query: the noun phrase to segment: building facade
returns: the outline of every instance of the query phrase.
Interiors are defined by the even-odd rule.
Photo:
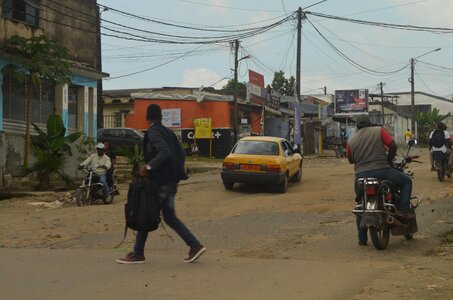
[[[10,37],[17,35],[26,38],[43,35],[57,42],[69,50],[71,69],[70,84],[60,84],[47,80],[43,80],[42,84],[32,90],[32,108],[31,121],[44,129],[48,117],[55,112],[61,115],[65,126],[69,132],[83,132],[86,136],[96,137],[97,125],[99,82],[102,78],[109,76],[100,70],[101,58],[99,11],[96,0],[73,1],[69,0],[56,1],[52,0],[1,0],[0,5],[0,48]],[[0,82],[1,86],[0,99],[0,176],[7,174],[17,175],[17,171],[23,160],[25,123],[26,118],[25,95],[26,86],[20,83],[2,71],[6,65],[11,64],[7,54],[0,51]]]

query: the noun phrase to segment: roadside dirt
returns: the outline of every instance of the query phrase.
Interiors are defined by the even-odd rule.
[[[326,260],[333,265],[354,261],[368,261],[388,271],[360,287],[355,299],[424,299],[428,298],[451,299],[453,294],[453,250],[451,244],[440,243],[442,233],[453,228],[452,211],[441,212],[452,207],[449,203],[453,201],[453,178],[442,183],[438,182],[435,173],[430,171],[427,149],[421,149],[419,153],[423,164],[412,164],[411,169],[415,172],[413,194],[423,197],[420,231],[413,243],[395,238],[385,255],[371,246],[357,247],[354,219],[350,212],[353,204],[353,168],[346,159],[306,157],[304,161],[302,183],[289,185],[287,194],[276,194],[271,187],[236,185],[234,191],[224,191],[218,170],[192,175],[190,179],[180,185],[176,201],[178,214],[200,238],[208,244],[212,255],[262,259]],[[123,210],[127,186],[123,185],[121,192],[112,205],[97,205],[86,207],[59,205],[55,200],[64,198],[66,193],[51,193],[0,201],[0,247],[12,248],[110,249],[121,240],[124,225]],[[159,230],[156,238],[158,242],[147,247],[156,252],[174,251],[181,254],[186,252],[185,246],[168,240],[164,231]],[[132,246],[133,238],[131,234],[120,251],[125,251]],[[346,269],[343,276],[349,276]]]

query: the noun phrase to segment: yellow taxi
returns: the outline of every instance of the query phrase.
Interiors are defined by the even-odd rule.
[[[267,184],[271,184],[276,186],[278,192],[283,193],[287,191],[288,182],[291,181],[297,183],[301,181],[303,159],[301,155],[295,151],[289,142],[283,138],[264,136],[251,136],[240,139],[234,147],[229,155],[224,159],[221,174],[222,179],[225,189],[232,190],[235,183]]]

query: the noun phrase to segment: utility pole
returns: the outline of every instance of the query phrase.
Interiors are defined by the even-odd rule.
[[[410,78],[411,86],[411,129],[414,135],[416,134],[415,125],[415,99],[414,80],[414,68],[415,60],[413,57],[411,60],[411,80]]]
[[[325,85],[324,88],[324,95],[327,95],[327,89]]]
[[[380,82],[381,99],[381,109],[382,121],[382,125],[386,124],[385,123],[384,112],[384,105],[383,88],[383,84],[384,83]]]
[[[237,83],[238,79],[238,59],[239,41],[235,39],[234,43],[235,55],[234,76],[234,143],[236,143],[238,139],[238,105],[237,101],[238,95]]]
[[[301,7],[299,7],[297,15],[298,15],[297,32],[297,57],[296,74],[295,91],[296,95],[296,99],[294,123],[294,144],[300,146],[297,148],[301,149],[300,144],[301,146],[301,97],[300,93],[301,69],[301,39],[302,19],[303,13]]]

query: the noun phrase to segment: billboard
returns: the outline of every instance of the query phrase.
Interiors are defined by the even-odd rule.
[[[335,93],[334,106],[335,104],[334,114],[341,116],[341,115],[346,116],[364,114],[368,114],[368,89],[357,89],[355,90],[336,90]]]

